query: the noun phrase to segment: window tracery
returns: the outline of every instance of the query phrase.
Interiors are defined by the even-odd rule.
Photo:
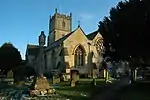
[[[99,54],[103,49],[103,39],[97,39],[95,42],[96,49]]]
[[[84,49],[80,46],[79,45],[75,51],[75,66],[83,66],[84,64],[84,59],[85,53]]]

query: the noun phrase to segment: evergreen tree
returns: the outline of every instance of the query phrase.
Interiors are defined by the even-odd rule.
[[[99,30],[103,36],[105,40],[103,41],[105,42],[104,44],[106,48],[106,54],[112,56],[115,60],[124,59],[126,59],[125,60],[129,58],[129,56],[133,58],[140,59],[140,58],[147,59],[150,55],[150,43],[149,45],[150,39],[149,40],[150,34],[150,27],[149,29],[150,23],[150,1],[148,0],[131,0],[127,1],[122,1],[117,4],[116,7],[112,7],[110,10],[110,14],[108,17],[104,17],[103,21],[100,21],[99,24]],[[114,49],[116,50],[112,53],[110,49],[110,47]]]
[[[13,44],[9,43],[4,43],[0,48],[0,64],[1,62],[0,68],[2,71],[3,69],[5,73],[12,69],[12,68],[16,67],[21,63],[22,59],[20,53],[17,48],[14,47]]]

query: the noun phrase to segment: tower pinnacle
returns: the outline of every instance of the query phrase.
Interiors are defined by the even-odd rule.
[[[78,27],[80,27],[80,19],[78,22]]]
[[[58,8],[55,8],[55,12],[56,14],[58,10],[56,9]]]

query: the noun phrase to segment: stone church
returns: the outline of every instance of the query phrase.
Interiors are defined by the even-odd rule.
[[[74,70],[72,69],[78,70],[80,74],[88,74],[92,68],[99,70],[100,63],[102,60],[103,42],[103,38],[102,36],[97,30],[87,35],[85,33],[82,29],[80,25],[77,26],[76,29],[72,30],[72,14],[68,15],[62,14],[56,11],[55,9],[55,13],[50,17],[49,22],[49,31],[47,39],[47,45],[44,45],[44,53],[43,51],[44,59],[44,63],[43,72],[49,74],[50,74],[54,71],[58,72],[59,73],[70,73],[70,70]],[[27,45],[26,54],[26,60],[29,66],[34,67],[35,71],[36,70],[38,61],[39,45],[35,45],[29,44]],[[44,32],[45,31],[41,31],[41,36],[42,34],[45,38]]]

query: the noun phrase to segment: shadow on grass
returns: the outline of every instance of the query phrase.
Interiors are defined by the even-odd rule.
[[[118,92],[118,93],[121,99],[122,98],[124,100],[150,100],[150,93],[149,95],[150,91],[150,83],[135,83],[133,84],[132,84],[128,86],[123,88],[119,91]]]
[[[14,88],[14,85],[2,84],[0,86],[0,90],[5,89]]]
[[[84,97],[78,94],[79,95],[75,94],[72,94],[74,95],[68,94],[68,95],[60,92],[59,95],[68,99],[75,100],[89,100],[88,97]]]

